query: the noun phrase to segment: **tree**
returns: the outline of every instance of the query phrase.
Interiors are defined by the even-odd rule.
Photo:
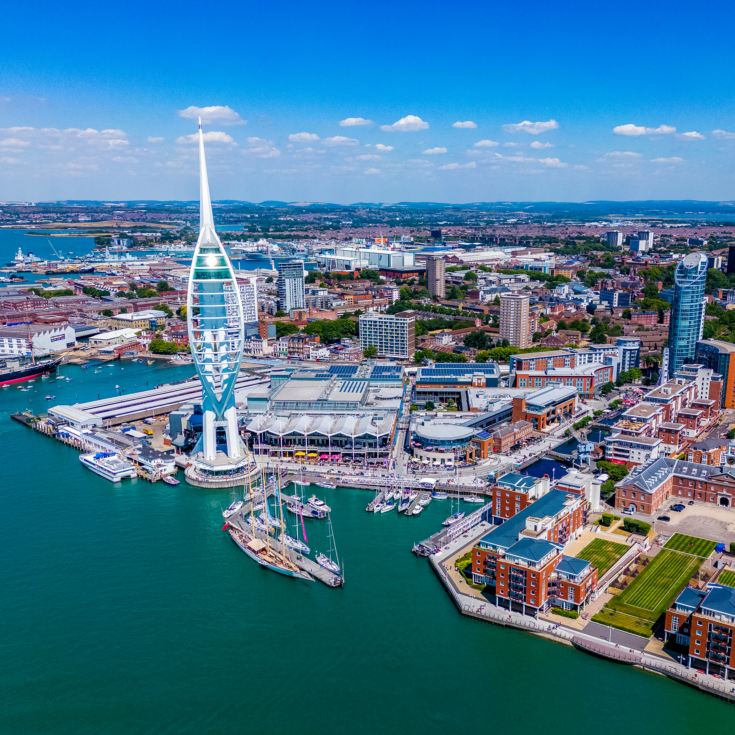
[[[607,383],[606,383],[600,388],[600,392],[603,396],[607,395],[614,390],[615,386],[613,382],[609,382]]]
[[[165,340],[161,338],[156,338],[151,341],[148,350],[154,354],[175,354],[178,352],[186,350],[187,348],[179,345],[174,342]]]
[[[159,303],[155,308],[155,310],[161,311],[165,313],[167,317],[173,317],[173,312],[167,303]]]
[[[156,290],[160,293],[173,290],[169,283],[165,280],[160,280],[156,285]]]
[[[377,347],[370,345],[363,350],[363,358],[368,359],[375,358],[378,353]]]
[[[286,317],[288,315],[287,314],[284,310],[278,309],[275,314],[275,317],[278,318]]]
[[[110,309],[105,309],[100,312],[102,316],[108,317],[112,317],[114,312]]]
[[[426,401],[424,406],[425,410],[430,411],[434,411],[435,409],[435,405],[433,401],[429,400],[427,401]]]
[[[478,330],[479,331],[474,331],[466,335],[463,341],[465,346],[473,349],[484,350],[491,346],[491,341],[486,332]]]
[[[291,322],[276,322],[276,335],[278,338],[290,335],[299,332],[299,326]]]
[[[465,281],[472,282],[476,282],[477,280],[477,274],[473,271],[468,271],[464,274],[463,279]]]
[[[180,319],[185,320],[187,317],[187,309],[186,305],[182,305],[176,311],[177,315]]]
[[[622,318],[626,320],[631,320],[632,318],[632,312],[630,308],[627,308],[623,310],[622,314]]]

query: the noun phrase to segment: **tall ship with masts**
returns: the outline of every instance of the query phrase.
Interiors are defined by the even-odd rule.
[[[231,522],[228,517],[225,525],[229,534],[238,547],[250,558],[262,567],[285,576],[313,581],[313,577],[297,565],[291,557],[289,539],[298,543],[298,538],[291,537],[286,533],[281,496],[280,479],[276,478],[273,511],[269,507],[269,501],[267,484],[261,470],[259,489],[254,489],[251,476],[248,480],[248,490],[244,508],[247,509],[246,529]],[[258,515],[255,514],[255,508],[262,504],[263,511]]]

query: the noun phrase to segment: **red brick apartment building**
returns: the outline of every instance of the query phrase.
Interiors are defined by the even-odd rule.
[[[492,508],[493,520],[497,523],[511,518],[525,509],[549,490],[549,478],[538,478],[511,472],[500,477],[492,489]]]
[[[682,591],[666,614],[665,621],[665,633],[667,640],[686,651],[689,666],[728,679],[735,679],[735,588],[723,584],[713,583],[702,589],[687,587]]]
[[[615,506],[617,510],[628,510],[649,515],[655,513],[660,506],[671,498],[704,502],[725,507],[732,507],[735,500],[735,468],[700,464],[668,458],[660,458],[638,468],[616,485]]]
[[[472,553],[473,581],[494,588],[497,605],[534,616],[552,606],[578,610],[589,600],[597,585],[597,570],[587,561],[563,555],[563,546],[581,532],[585,519],[587,503],[584,497],[557,490],[551,490],[495,528],[478,542]]]

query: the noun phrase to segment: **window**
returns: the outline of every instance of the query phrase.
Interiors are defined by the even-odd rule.
[[[671,628],[672,632],[677,632],[679,628],[679,619],[677,616],[673,616],[671,620]]]

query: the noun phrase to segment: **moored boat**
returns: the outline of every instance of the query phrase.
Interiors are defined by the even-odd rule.
[[[323,511],[327,513],[331,512],[331,509],[325,502],[314,495],[311,495],[306,503],[306,505],[319,510]]]
[[[98,452],[96,453],[84,454],[80,455],[79,460],[83,465],[97,474],[112,482],[120,482],[122,479],[138,477],[134,465],[117,454],[112,452]]]
[[[243,500],[234,500],[222,513],[223,518],[227,519],[239,511],[243,506]]]
[[[338,564],[324,554],[318,553],[316,556],[316,560],[319,565],[335,574],[340,575],[341,570]]]
[[[475,495],[467,495],[463,497],[464,502],[474,504],[481,504],[486,501],[481,496]]]
[[[464,518],[465,514],[464,512],[456,512],[448,517],[443,523],[442,525],[446,526],[450,526],[458,522]]]

